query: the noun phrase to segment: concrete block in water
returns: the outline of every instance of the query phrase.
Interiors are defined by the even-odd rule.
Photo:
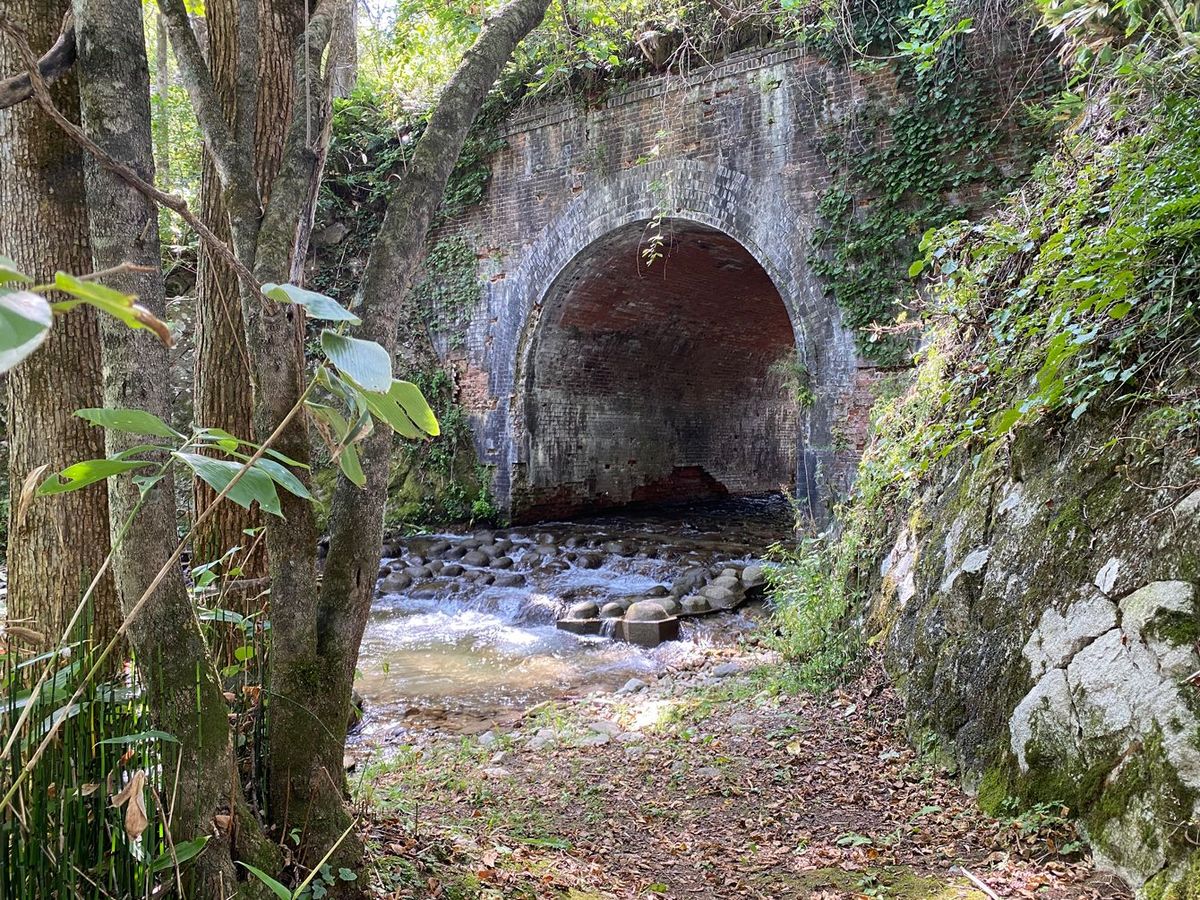
[[[668,640],[675,640],[679,638],[680,626],[678,617],[673,617],[652,621],[631,621],[627,618],[621,622],[618,628],[618,635],[627,641],[645,647],[654,647]]]
[[[578,635],[600,635],[602,627],[602,620],[598,618],[563,618],[558,620],[556,624],[557,628]]]

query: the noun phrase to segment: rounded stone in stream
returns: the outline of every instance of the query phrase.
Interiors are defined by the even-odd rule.
[[[507,556],[500,556],[493,559],[490,564],[491,568],[502,569],[512,568],[513,564],[513,560]]]
[[[439,560],[432,560],[426,564],[426,567],[435,575],[443,571],[444,567],[444,563]]]
[[[408,591],[409,596],[415,598],[432,598],[443,592],[444,585],[436,582],[424,582],[415,586]]]
[[[671,617],[659,601],[653,600],[644,600],[631,605],[626,612],[625,618],[634,622],[646,622],[661,621]]]
[[[514,545],[512,541],[506,538],[499,538],[493,546],[501,553],[507,553]]]
[[[578,568],[591,570],[600,568],[602,561],[598,555],[589,553],[577,555],[575,564]]]
[[[478,576],[475,580],[475,583],[481,585],[489,585],[495,582],[495,576],[489,572],[480,572]]]
[[[481,531],[473,534],[473,539],[479,542],[480,546],[494,542],[495,536],[493,532],[489,531]]]
[[[536,543],[540,545],[552,545],[557,541],[553,534],[545,532],[537,533],[533,538]]]
[[[681,610],[686,614],[697,614],[711,611],[712,608],[707,598],[700,595],[693,595],[684,598],[681,602]]]
[[[630,544],[624,541],[610,541],[603,544],[601,548],[607,554],[619,556],[627,556],[632,555],[633,550]]]
[[[758,563],[747,566],[741,573],[741,580],[744,587],[748,589],[758,587],[765,584],[765,567]]]
[[[461,546],[452,547],[443,554],[444,559],[455,560],[460,559],[469,551],[460,545]]]
[[[725,568],[720,573],[719,577],[726,578],[730,577],[734,578],[738,578],[740,573],[736,568]]]
[[[462,561],[465,565],[478,566],[487,566],[490,562],[490,557],[485,553],[479,550],[471,550],[462,557]]]
[[[428,546],[426,551],[428,556],[436,556],[444,553],[452,547],[451,543],[444,539],[433,542]]]
[[[658,598],[670,596],[670,590],[665,586],[661,585],[657,585],[646,591],[645,596],[649,598]]]
[[[671,596],[664,598],[658,598],[652,601],[662,606],[669,616],[677,616],[681,610],[680,602]]]
[[[463,566],[454,563],[444,565],[441,571],[441,575],[448,577],[457,577],[462,575],[465,571]]]
[[[524,576],[518,573],[512,572],[502,572],[495,575],[493,584],[497,587],[522,587],[526,585],[526,580]]]
[[[694,592],[706,583],[708,574],[704,569],[696,568],[690,568],[672,582],[670,594],[677,597],[681,597]]]
[[[574,604],[568,609],[567,618],[576,619],[588,619],[597,617],[599,613],[599,609],[596,603],[591,601],[586,601]]]
[[[621,603],[615,602],[609,602],[599,609],[599,617],[603,619],[609,619],[620,618],[624,616],[626,609]]]
[[[402,572],[394,572],[385,577],[380,587],[380,591],[384,593],[395,593],[407,589],[412,583],[412,578],[408,575]]]
[[[429,567],[422,565],[414,565],[405,569],[405,574],[409,575],[414,581],[419,581],[428,578],[433,574]]]
[[[706,586],[700,591],[700,595],[707,599],[711,606],[716,609],[729,609],[737,605],[741,598],[740,592],[723,585],[714,583]]]

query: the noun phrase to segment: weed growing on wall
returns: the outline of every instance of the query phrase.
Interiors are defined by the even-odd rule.
[[[461,234],[438,240],[430,249],[423,263],[424,277],[413,287],[413,301],[418,304],[426,321],[434,331],[461,339],[461,332],[480,297],[480,287],[476,254],[472,244]]]
[[[898,6],[890,12],[863,8],[850,26],[853,32],[847,42],[837,42],[827,28],[812,38],[818,49],[837,61],[889,56],[896,78],[896,95],[877,96],[868,103],[865,113],[846,114],[825,148],[836,179],[821,197],[817,210],[823,223],[813,231],[810,263],[842,310],[845,324],[857,333],[861,351],[885,365],[907,362],[911,346],[890,329],[902,312],[910,287],[906,270],[925,230],[957,220],[1002,198],[1027,172],[1043,141],[1029,123],[998,120],[996,73],[973,66],[965,49],[968,20],[957,19],[944,25],[936,9],[928,15],[908,15]],[[1043,86],[1039,78],[1030,82],[1034,97]],[[1014,103],[1016,120],[1022,107]],[[996,161],[1004,156],[1005,169]]]

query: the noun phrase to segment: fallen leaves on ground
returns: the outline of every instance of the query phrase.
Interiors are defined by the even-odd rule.
[[[1094,871],[1085,855],[1056,855],[1066,839],[1061,822],[1049,823],[1045,835],[1025,822],[998,821],[981,813],[952,777],[905,742],[902,705],[877,668],[851,687],[826,697],[778,695],[762,673],[723,679],[685,673],[632,695],[602,694],[545,708],[518,729],[477,739],[432,734],[399,749],[392,761],[366,771],[361,791],[370,813],[366,836],[375,854],[376,895],[397,898],[720,898],[986,898],[965,872],[1001,898],[1128,898],[1121,884]]]

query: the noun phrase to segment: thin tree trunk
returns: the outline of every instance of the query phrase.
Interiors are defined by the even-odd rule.
[[[293,775],[288,785],[293,815],[330,809],[330,784],[344,789],[342,764],[354,673],[379,565],[392,438],[389,429],[376,427],[359,450],[368,479],[364,490],[340,477],[335,493],[330,523],[331,541],[315,622],[319,624],[313,643],[288,645],[296,671],[309,676],[290,683],[279,679],[273,690],[305,705],[325,723],[325,728],[309,733],[310,746],[303,749],[272,745],[272,761],[282,757]],[[469,130],[492,85],[519,42],[543,19],[549,0],[515,0],[495,14],[446,87],[396,194],[391,198],[365,272],[359,314],[364,321],[356,336],[377,342],[395,354],[397,330],[422,254],[428,229]],[[326,841],[337,836],[336,827],[346,819],[325,818]],[[423,329],[413,340],[429,340]],[[308,761],[308,775],[299,767]]]
[[[331,80],[332,96],[337,99],[344,99],[350,97],[357,83],[358,71],[357,25],[357,0],[351,0],[339,8],[339,14],[330,48],[330,55],[333,66]]]
[[[155,125],[154,137],[156,145],[156,174],[160,188],[166,191],[170,191],[170,149],[169,92],[170,70],[169,46],[164,18],[160,12],[155,15],[155,58],[156,70],[154,87],[155,103],[157,118]]]
[[[206,835],[216,835],[188,871],[197,897],[228,897],[237,889],[239,873],[233,865],[235,835],[240,855],[260,862],[264,846],[256,821],[245,813],[222,689],[181,575],[169,575],[129,629],[156,725],[179,739],[179,757],[166,754],[164,799],[177,798],[169,812],[174,843]],[[154,182],[149,85],[139,0],[76,0],[75,10],[79,26],[79,73],[83,128],[104,151],[133,168],[145,181]],[[85,166],[92,252],[97,269],[129,262],[149,267],[152,272],[127,272],[107,279],[112,287],[138,295],[142,304],[160,315],[165,307],[154,205],[119,178],[90,159]],[[169,474],[141,499],[137,485],[127,478],[110,479],[109,492],[114,530],[139,508],[115,562],[121,597],[128,608],[139,599],[177,544],[173,487]],[[170,405],[167,350],[160,343],[111,319],[104,322],[105,405],[143,409],[167,419]],[[142,441],[139,437],[109,431],[108,450],[116,453]]]
[[[238,278],[231,267],[204,245],[200,246],[195,328],[194,417],[198,427],[218,427],[240,438],[252,438],[252,393]],[[238,30],[236,0],[210,0],[205,6],[209,66],[217,99],[228,127],[236,131],[237,34]],[[193,542],[193,557],[197,563],[216,560],[235,545],[246,549],[252,544],[244,531],[262,525],[261,513],[226,503],[198,531]],[[203,153],[200,210],[201,220],[218,236],[227,242],[230,238],[221,182],[209,152]],[[256,578],[266,574],[266,557],[259,551],[253,559],[240,554],[234,562],[242,567],[244,577]],[[194,506],[201,511],[211,502],[216,493],[199,477],[193,479]],[[229,597],[222,603],[245,615],[253,611]]]
[[[26,476],[44,464],[51,472],[82,460],[104,455],[103,433],[73,415],[75,409],[100,405],[100,335],[95,313],[88,307],[59,318],[44,346],[7,376],[9,423],[9,484],[8,615],[56,642],[84,591],[108,553],[108,501],[102,485],[22,504],[18,499]],[[25,103],[0,112],[0,253],[12,257],[20,268],[41,282],[51,280],[56,269],[82,274],[90,269],[80,150],[32,103]],[[57,40],[66,7],[40,0],[7,0],[4,14],[23,26],[36,53]],[[93,596],[94,636],[103,644],[119,624],[119,610],[112,578],[105,575]],[[78,94],[75,76],[67,72],[51,86],[52,97],[70,118],[78,116]],[[0,37],[0,74],[26,70],[15,47]]]

